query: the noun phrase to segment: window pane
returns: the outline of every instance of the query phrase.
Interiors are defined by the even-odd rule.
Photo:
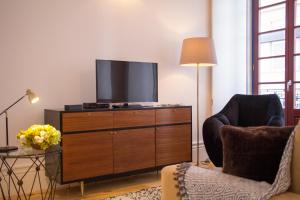
[[[284,1],[285,0],[260,0],[259,3],[259,7],[261,7],[273,4]]]
[[[285,85],[283,84],[260,84],[259,87],[259,94],[277,94],[283,106],[284,108],[285,106],[285,88],[284,90]]]
[[[296,1],[295,2],[295,25],[300,25],[300,1],[298,0]]]
[[[295,83],[297,84],[294,84],[295,89],[294,96],[294,108],[296,109],[300,109],[300,85],[299,83]]]
[[[294,77],[295,81],[300,81],[300,56],[295,56],[294,63]]]
[[[295,44],[294,52],[296,53],[300,53],[300,28],[296,28],[294,32],[295,38],[295,43],[294,46]]]
[[[285,28],[285,4],[281,4],[279,5],[260,10],[260,23],[259,28],[260,32],[262,32],[276,29]]]
[[[263,57],[280,55],[284,55],[285,53],[285,31],[277,31],[279,32],[275,32],[263,34],[262,33],[259,37],[259,57]]]
[[[283,57],[279,57],[281,58],[262,59],[259,62],[259,82],[281,82],[285,81],[285,58]]]

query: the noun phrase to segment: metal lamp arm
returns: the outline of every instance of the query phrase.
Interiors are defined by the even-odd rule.
[[[11,105],[4,110],[0,113],[0,116],[5,113],[7,113],[8,110],[20,101],[25,97],[28,95],[26,94],[21,97]]]
[[[18,147],[13,146],[9,146],[9,139],[8,122],[8,118],[7,111],[19,102],[25,97],[28,96],[31,103],[37,102],[39,100],[37,96],[29,89],[27,89],[25,94],[18,99],[8,107],[1,112],[0,115],[5,114],[5,118],[6,132],[6,146],[4,147],[0,147],[0,152],[6,152],[19,149],[18,148]]]

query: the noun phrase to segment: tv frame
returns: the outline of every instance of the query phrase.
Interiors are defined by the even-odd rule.
[[[100,59],[96,59],[96,67],[95,65],[96,71],[96,102],[99,103],[112,103],[110,104],[117,103],[123,103],[125,104],[130,103],[147,102],[158,102],[158,63],[152,62],[133,61],[116,60]],[[101,99],[98,99],[98,78],[97,73],[98,75],[97,66],[97,61],[112,61],[123,62],[140,63],[156,64],[156,92],[157,90],[156,98],[154,100],[156,101],[140,101],[136,102],[130,101],[132,102],[116,101],[109,101]]]

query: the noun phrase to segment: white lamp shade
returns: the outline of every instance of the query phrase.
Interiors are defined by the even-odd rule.
[[[33,104],[39,101],[39,97],[31,90],[29,88],[26,92],[26,96],[27,95],[29,100],[31,104]]]
[[[217,62],[215,52],[213,41],[211,38],[205,37],[196,37],[192,38],[188,38],[183,41],[181,54],[180,63],[181,66],[202,66],[207,67],[216,65]]]

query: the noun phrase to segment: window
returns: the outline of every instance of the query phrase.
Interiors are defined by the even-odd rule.
[[[253,0],[253,76],[253,90],[255,94],[276,94],[278,95],[285,110],[286,120],[287,124],[294,124],[300,117],[300,0]]]

